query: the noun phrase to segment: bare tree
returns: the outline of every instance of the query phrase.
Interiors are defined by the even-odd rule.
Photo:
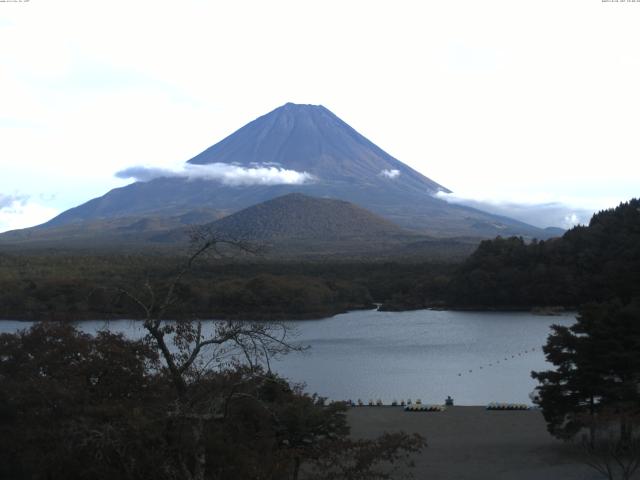
[[[139,292],[121,288],[121,293],[137,304],[144,314],[143,324],[149,341],[158,351],[177,396],[170,416],[177,422],[188,425],[190,452],[179,452],[180,476],[185,479],[200,480],[205,478],[206,459],[205,434],[207,424],[225,416],[227,402],[233,401],[234,394],[213,396],[191,395],[193,387],[207,370],[219,370],[229,365],[236,366],[244,364],[257,375],[263,371],[262,364],[270,371],[269,359],[301,348],[290,343],[287,337],[288,331],[284,324],[271,322],[217,321],[207,325],[211,329],[203,328],[203,323],[196,319],[169,321],[166,317],[171,308],[180,302],[178,291],[197,260],[205,256],[218,258],[259,253],[260,248],[241,240],[223,238],[215,233],[204,229],[195,229],[191,236],[191,249],[186,260],[173,277],[160,289],[147,280]]]

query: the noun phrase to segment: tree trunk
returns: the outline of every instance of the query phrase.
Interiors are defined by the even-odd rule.
[[[192,429],[193,433],[195,447],[194,456],[194,467],[193,480],[205,480],[206,464],[206,452],[204,434],[204,419],[199,419],[195,421]]]
[[[296,455],[295,460],[293,474],[292,480],[298,480],[300,467],[301,464],[300,457]]]
[[[590,412],[591,420],[589,429],[590,431],[590,448],[593,449],[595,448],[596,434],[595,406],[595,401],[593,395],[590,398]]]
[[[631,446],[631,440],[632,434],[631,427],[630,423],[627,418],[623,413],[620,418],[620,446],[622,450],[626,452]]]

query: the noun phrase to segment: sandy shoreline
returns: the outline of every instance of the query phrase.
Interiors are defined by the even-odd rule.
[[[602,478],[595,471],[579,462],[571,453],[571,447],[549,435],[540,410],[512,411],[489,411],[482,407],[462,407],[449,407],[445,412],[406,412],[400,407],[356,407],[349,410],[348,416],[354,438],[371,438],[386,432],[401,431],[419,433],[427,439],[428,447],[420,454],[415,457],[414,475],[416,479],[438,480],[442,479],[541,480],[589,480]]]

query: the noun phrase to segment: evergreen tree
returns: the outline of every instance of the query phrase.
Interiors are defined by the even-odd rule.
[[[631,442],[632,424],[640,412],[640,298],[623,305],[619,300],[597,304],[588,304],[581,309],[576,323],[570,327],[554,326],[544,350],[548,361],[556,366],[555,370],[540,372],[532,372],[532,376],[539,381],[540,404],[550,432],[558,438],[571,438],[584,428],[590,428],[592,445],[598,422],[606,418],[608,423],[614,418],[620,425],[620,440],[624,443]]]

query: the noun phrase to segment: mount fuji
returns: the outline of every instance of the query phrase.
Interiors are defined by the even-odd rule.
[[[254,120],[185,163],[181,172],[142,167],[134,167],[118,172],[118,176],[136,181],[64,212],[45,224],[29,229],[37,238],[46,238],[48,230],[63,236],[65,231],[92,231],[94,235],[103,227],[113,232],[125,229],[129,234],[136,229],[168,230],[192,223],[206,223],[268,200],[293,193],[314,197],[347,201],[366,209],[405,229],[434,237],[463,237],[488,238],[496,236],[520,235],[526,237],[547,238],[553,233],[510,218],[490,214],[477,209],[449,203],[437,197],[438,192],[450,192],[447,188],[406,165],[377,146],[323,106],[288,103]]]

